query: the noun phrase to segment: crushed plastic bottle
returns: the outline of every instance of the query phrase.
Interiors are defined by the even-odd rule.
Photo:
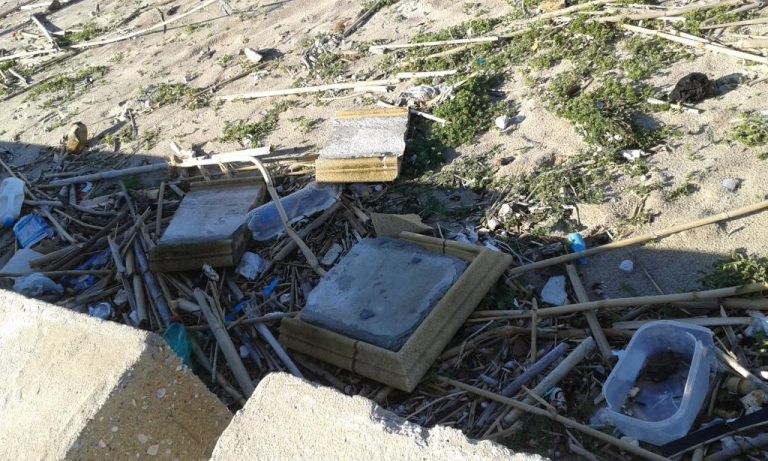
[[[15,280],[13,288],[15,292],[28,297],[38,297],[47,294],[56,294],[61,295],[65,292],[63,287],[41,273],[34,273],[26,276],[19,277]]]
[[[23,217],[16,223],[13,229],[17,239],[22,248],[29,248],[35,245],[44,239],[54,237],[53,229],[40,217],[34,214],[30,214]]]
[[[12,227],[14,222],[19,218],[24,198],[25,185],[23,181],[14,177],[10,177],[4,179],[0,185],[0,219],[4,228],[8,228]]]
[[[109,320],[112,315],[112,305],[108,302],[101,302],[87,306],[89,315],[95,317],[99,318],[103,320]]]
[[[281,203],[286,212],[290,225],[304,218],[329,208],[337,201],[341,190],[335,185],[319,185],[312,182],[300,190],[282,198]],[[252,233],[255,241],[266,241],[281,235],[285,229],[275,206],[274,202],[269,202],[249,212],[246,218],[247,227]]]
[[[571,246],[571,250],[575,253],[579,253],[585,251],[587,247],[580,233],[576,232],[568,235],[568,240]],[[583,265],[587,265],[588,261],[586,257],[578,258],[579,264]]]

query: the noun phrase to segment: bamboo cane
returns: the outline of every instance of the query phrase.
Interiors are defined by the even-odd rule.
[[[638,244],[661,238],[688,230],[726,220],[744,216],[765,210],[768,206],[768,199],[752,205],[733,210],[687,223],[679,224],[663,230],[623,240],[613,242],[597,247],[591,248],[581,252],[568,254],[540,261],[511,269],[507,275],[513,277],[532,270],[536,270],[586,257],[592,256],[616,249]]]
[[[246,398],[250,397],[255,388],[249,375],[231,338],[217,315],[212,310],[206,299],[204,292],[197,287],[194,292],[195,298],[209,325],[225,358],[243,393]]]
[[[105,45],[137,37],[165,27],[170,24],[190,15],[214,3],[216,3],[220,0],[208,0],[189,11],[154,25],[122,36],[88,42],[80,43],[69,46],[72,49],[79,49]]]
[[[680,16],[694,11],[710,9],[719,7],[737,5],[745,2],[742,0],[723,0],[715,2],[688,6],[663,10],[641,13],[623,14],[598,18],[595,20],[598,22],[619,22],[625,20],[630,20],[635,21],[647,19],[652,19],[664,17]]]
[[[583,312],[589,326],[591,332],[594,337],[603,360],[607,364],[613,360],[613,354],[611,348],[594,311],[589,311]],[[587,293],[575,268],[572,264],[566,264],[566,270],[578,302],[583,303],[589,302],[589,298]]]
[[[705,43],[703,39],[694,39],[680,36],[673,34],[644,28],[627,24],[622,24],[621,27],[626,30],[637,33],[661,38],[681,44],[722,54],[741,59],[747,60],[764,64],[768,63],[768,57],[761,56],[734,49],[729,47],[712,43]]]
[[[725,23],[710,25],[700,27],[701,30],[705,30],[716,29],[739,26],[752,25],[756,25],[768,23],[768,17],[762,17],[753,19],[738,21]]]

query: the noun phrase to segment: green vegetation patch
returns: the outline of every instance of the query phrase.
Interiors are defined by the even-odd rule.
[[[172,84],[166,83],[161,83],[151,90],[149,97],[150,104],[153,108],[157,108],[176,103],[182,103],[183,107],[192,110],[207,107],[210,103],[211,95],[209,92],[187,86],[188,85],[177,83]],[[147,90],[142,89],[140,93],[147,93]]]
[[[83,42],[87,42],[101,35],[107,31],[92,22],[88,22],[81,27],[78,31],[66,35],[58,40],[59,45],[65,47]]]
[[[730,130],[729,138],[750,147],[761,146],[768,144],[768,118],[759,113],[751,112],[742,114],[742,121]]]
[[[641,36],[633,36],[625,42],[624,47],[626,51],[630,53],[630,58],[620,61],[620,66],[628,78],[635,81],[643,80],[651,76],[657,71],[670,65],[675,62],[690,55],[682,49],[658,38],[649,39]]]
[[[82,87],[90,84],[96,79],[106,74],[108,68],[104,66],[97,66],[95,67],[88,67],[73,74],[67,75],[58,75],[43,83],[32,88],[27,95],[27,100],[34,100],[45,94],[54,93],[60,93],[64,92],[69,94],[75,91],[78,87]],[[63,98],[55,98],[55,100],[59,100]]]
[[[295,103],[291,101],[283,102],[277,104],[267,112],[262,119],[257,122],[249,123],[246,121],[238,121],[234,123],[227,123],[223,133],[219,140],[222,142],[239,142],[244,144],[249,143],[254,146],[261,144],[266,137],[277,128],[280,114]]]
[[[713,289],[725,287],[742,285],[750,283],[768,283],[768,259],[754,255],[750,255],[743,251],[734,251],[729,258],[716,261],[713,265],[711,272],[703,276],[700,280],[703,287],[707,289]]]

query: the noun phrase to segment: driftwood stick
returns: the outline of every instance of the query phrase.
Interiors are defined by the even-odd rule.
[[[231,396],[236,399],[241,406],[246,405],[246,400],[239,391],[236,390],[224,377],[221,373],[214,373],[210,361],[200,348],[199,344],[191,336],[190,341],[192,351],[200,365],[207,370],[222,388],[226,392]]]
[[[21,277],[35,273],[41,274],[49,277],[70,276],[93,275],[109,275],[114,271],[110,270],[93,269],[91,270],[65,270],[43,271],[38,271],[22,273],[0,272],[0,277]]]
[[[667,461],[667,458],[661,456],[630,443],[622,441],[610,435],[592,428],[586,425],[577,422],[571,419],[514,399],[508,398],[449,378],[441,377],[437,377],[439,381],[457,388],[494,401],[514,408],[520,411],[545,417],[560,423],[567,427],[575,429],[591,437],[611,444],[627,452],[652,461]]]
[[[598,22],[619,22],[625,20],[639,21],[640,20],[679,16],[698,10],[704,10],[724,6],[738,5],[745,2],[742,0],[721,0],[714,2],[701,4],[682,7],[639,13],[621,14],[612,16],[608,16],[594,19]]]
[[[724,298],[763,291],[768,291],[768,284],[757,283],[710,290],[673,294],[610,299],[539,309],[537,315],[543,317],[563,315],[597,309],[638,306],[639,305],[653,305]],[[531,318],[531,312],[522,310],[504,311],[484,311],[480,317],[487,321],[491,318],[497,319],[514,318]],[[479,316],[477,311],[473,316]]]
[[[133,244],[136,263],[141,274],[146,288],[153,301],[155,307],[162,323],[166,327],[170,324],[171,312],[166,300],[159,288],[154,274],[149,269],[149,264],[145,253],[140,241],[140,238],[136,238]]]
[[[762,17],[758,18],[732,22],[710,25],[700,27],[701,30],[707,30],[725,28],[730,27],[752,25],[756,25],[768,23],[768,17]]]
[[[743,298],[725,298],[727,299],[693,302],[679,302],[674,304],[678,305],[687,309],[715,309],[721,307],[732,309],[749,310],[768,310],[768,298],[747,299]]]
[[[196,287],[194,294],[197,302],[206,319],[217,341],[219,347],[223,353],[245,397],[250,397],[255,388],[251,379],[229,334],[219,318],[212,310],[206,299],[204,292],[200,289]]]
[[[589,326],[591,332],[597,344],[599,350],[604,362],[608,365],[613,359],[613,354],[609,343],[603,331],[595,312],[590,310],[583,312]],[[583,303],[589,302],[589,298],[575,267],[573,264],[566,264],[566,270],[578,302]]]
[[[290,357],[274,336],[266,325],[262,321],[255,324],[256,330],[259,334],[270,346],[278,357],[292,374],[300,378],[304,378],[304,376],[294,363]],[[237,285],[232,277],[227,277],[226,280],[227,285],[237,299],[242,299],[244,295]]]
[[[79,49],[105,45],[134,38],[151,32],[160,29],[164,28],[168,25],[194,13],[214,3],[216,3],[220,0],[208,0],[189,11],[154,25],[122,36],[88,42],[80,43],[72,45],[68,48],[75,49]]]
[[[722,450],[707,456],[702,460],[707,461],[726,461],[731,460],[737,457],[741,454],[753,450],[762,448],[768,446],[768,434],[765,433],[760,435],[746,439],[734,438],[736,445]]]
[[[531,18],[523,19],[514,21],[509,25],[512,27],[531,24],[531,23],[563,16],[573,13],[589,9],[593,7],[603,5],[612,1],[613,0],[593,0],[584,3],[564,8],[554,11],[538,15]]]
[[[752,317],[736,317],[716,318],[692,318],[666,319],[700,326],[709,327],[711,328],[725,326],[743,326],[748,325],[752,322]],[[617,322],[612,325],[612,328],[619,329],[635,330],[649,323],[656,321],[657,320],[639,320],[635,321],[631,321]]]
[[[85,206],[74,204],[64,204],[63,202],[50,200],[24,200],[24,204],[30,206],[48,206],[64,208],[70,207],[82,213],[89,214],[96,216],[114,216],[119,213],[112,211],[98,211]]]
[[[261,98],[302,94],[314,93],[332,90],[360,89],[363,90],[370,87],[395,85],[401,81],[413,78],[424,78],[454,75],[458,71],[454,70],[446,71],[422,72],[405,72],[397,74],[395,77],[388,79],[348,82],[311,86],[253,92],[249,93],[219,96],[218,98],[227,101],[239,99],[256,99]]]
[[[46,39],[50,42],[51,46],[55,49],[59,48],[58,42],[54,38],[46,27],[39,18],[37,14],[31,14],[30,18],[36,25],[41,31]]]
[[[126,274],[131,277],[132,289],[134,296],[136,312],[137,312],[138,323],[140,328],[146,328],[149,324],[147,304],[146,296],[144,287],[142,283],[142,276],[136,269],[134,252],[129,249],[126,255]]]
[[[163,204],[165,188],[165,181],[162,181],[160,185],[158,195],[157,210],[156,221],[155,238],[158,243],[160,241],[162,225],[163,211]]]
[[[416,48],[422,48],[435,47],[449,45],[471,44],[482,43],[489,43],[499,41],[499,36],[489,36],[487,37],[480,37],[465,39],[444,40],[440,41],[421,42],[394,44],[376,45],[369,47],[369,52],[376,53],[392,50]]]
[[[534,379],[568,351],[569,346],[566,342],[562,342],[546,354],[501,390],[500,394],[505,397],[510,397],[518,392],[524,386]],[[485,409],[476,424],[479,427],[484,427],[487,422],[495,413],[497,406],[496,402],[491,402]]]
[[[47,54],[59,52],[59,50],[52,48],[47,48],[49,49],[38,50],[26,52],[22,52],[10,55],[0,57],[0,62],[8,61],[23,58],[35,56],[43,54]]]
[[[586,358],[595,348],[595,342],[592,337],[588,337],[583,341],[559,364],[548,374],[543,378],[533,390],[534,393],[541,396],[570,373],[573,368]],[[513,410],[503,418],[504,424],[512,424],[524,414],[519,410]],[[526,398],[525,402],[529,404],[533,404],[533,399]]]
[[[653,30],[627,24],[622,24],[621,27],[626,30],[636,33],[663,38],[667,40],[696,48],[703,49],[741,59],[747,60],[764,64],[768,63],[768,57],[761,56],[734,49],[729,47],[712,43],[707,43],[702,39],[695,39],[684,37],[669,33]]]
[[[54,227],[60,236],[74,245],[79,245],[79,243],[74,237],[70,235],[57,219],[53,216],[47,208],[43,207],[42,206],[41,211]]]
[[[741,377],[747,379],[753,383],[759,388],[765,392],[768,392],[768,384],[753,374],[748,370],[739,364],[737,360],[729,354],[726,353],[715,346],[714,351],[718,359],[728,366]]]
[[[676,225],[660,231],[610,243],[597,247],[591,248],[581,252],[568,254],[540,261],[511,269],[508,273],[509,278],[532,270],[536,270],[586,257],[592,256],[613,250],[651,241],[688,230],[726,220],[744,216],[765,210],[768,206],[768,199],[755,204],[715,215],[690,222]]]

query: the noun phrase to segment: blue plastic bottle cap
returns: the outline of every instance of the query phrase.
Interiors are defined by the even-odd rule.
[[[13,226],[14,222],[13,218],[9,216],[5,216],[3,219],[3,227],[5,228],[9,228]]]

